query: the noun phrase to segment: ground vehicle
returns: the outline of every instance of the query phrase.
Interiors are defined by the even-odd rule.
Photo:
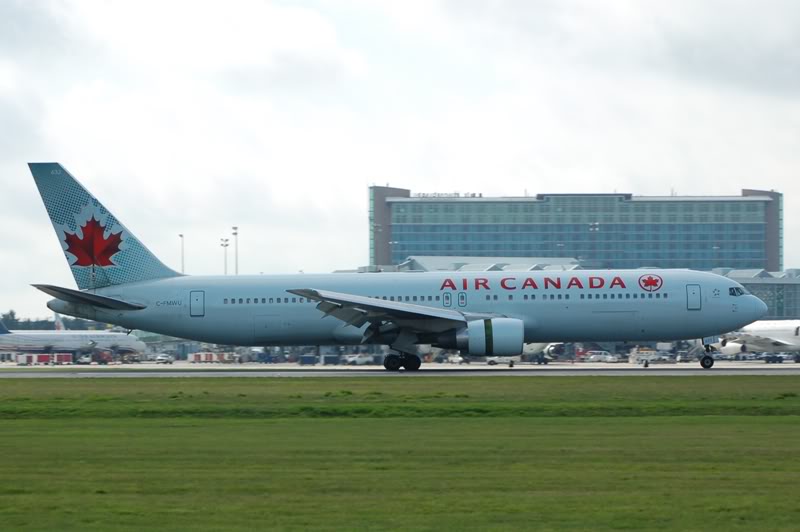
[[[606,362],[610,361],[611,354],[607,351],[588,351],[586,354],[586,361],[591,362]]]
[[[167,354],[160,354],[158,355],[157,355],[155,360],[156,364],[171,364],[174,362],[174,358],[171,355]]]
[[[488,365],[506,364],[510,367],[513,367],[515,363],[519,361],[519,357],[497,356],[487,357],[486,361]]]
[[[366,365],[374,363],[374,356],[369,354],[363,353],[358,354],[350,354],[344,356],[344,364],[349,365]]]

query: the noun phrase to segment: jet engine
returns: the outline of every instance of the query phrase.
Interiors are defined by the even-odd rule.
[[[521,354],[523,350],[524,338],[524,325],[522,320],[510,318],[494,318],[488,319],[475,320],[468,322],[466,327],[456,333],[456,346],[462,353],[475,356],[491,355],[512,356]]]

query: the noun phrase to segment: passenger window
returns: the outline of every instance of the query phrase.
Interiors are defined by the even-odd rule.
[[[580,299],[585,299],[585,294],[580,294]]]
[[[659,293],[657,293],[656,296],[656,298],[661,298],[661,294]]]
[[[560,300],[562,299],[562,295],[560,294],[558,294],[557,299]]]
[[[273,302],[273,298],[269,298],[269,304],[272,304]]]
[[[531,297],[531,300],[535,300],[536,296],[537,295],[533,294],[529,297]]]
[[[491,299],[491,296],[487,294],[486,297],[486,299],[487,301]]]
[[[276,303],[279,303],[277,304],[281,303],[281,298],[276,298]]]
[[[395,300],[394,296],[390,296],[389,299],[390,301],[394,301]],[[385,297],[384,298],[385,300]]]
[[[513,295],[509,294],[508,296],[508,300],[510,301],[513,300]]]
[[[224,304],[228,304],[228,299],[226,298],[224,298]]]
[[[648,295],[649,298],[653,298],[653,294],[651,293],[649,294]]]
[[[427,299],[430,303],[433,299],[433,296],[429,296],[431,295],[427,296],[428,299]]]
[[[435,296],[435,301],[437,301],[437,303],[440,299],[440,296],[436,295],[438,296]]]
[[[523,298],[524,300],[528,300],[528,294],[524,294]]]
[[[284,299],[284,303],[288,303],[289,302],[289,298],[287,297],[285,298]]]
[[[243,298],[239,298],[239,304],[243,304]]]
[[[247,298],[246,301],[247,304],[250,304],[250,298]]]
[[[410,301],[410,296],[405,296],[405,301],[408,301],[406,302]]]
[[[413,296],[412,300],[415,302],[417,301],[417,296]]]
[[[568,294],[567,295],[566,293],[565,298],[567,301],[570,297],[570,295]]]
[[[607,296],[607,294],[603,294],[603,299],[607,299],[608,294]]]
[[[631,295],[630,293],[626,293],[626,299],[630,299]]]
[[[292,303],[296,303],[296,298],[294,297],[292,298],[291,299]]]
[[[664,300],[665,299],[668,297],[668,293],[664,293],[663,296]]]

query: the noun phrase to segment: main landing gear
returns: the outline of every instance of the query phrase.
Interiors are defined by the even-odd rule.
[[[711,346],[706,344],[705,347],[706,354],[700,358],[700,364],[703,369],[711,369],[714,364],[714,358],[710,355],[711,351]]]
[[[421,360],[416,354],[410,354],[403,353],[399,354],[389,354],[384,359],[384,366],[387,371],[398,371],[401,367],[406,369],[408,371],[418,371],[421,365]]]

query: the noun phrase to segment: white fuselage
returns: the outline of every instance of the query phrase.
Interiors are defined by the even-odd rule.
[[[454,310],[469,315],[500,315],[524,321],[524,342],[602,341],[607,340],[671,340],[708,337],[739,328],[759,318],[767,309],[759,299],[746,293],[732,294],[739,284],[715,274],[685,270],[588,271],[381,273],[263,276],[184,276],[113,286],[96,290],[96,294],[146,306],[141,310],[108,310],[53,299],[47,306],[58,312],[194,340],[235,345],[316,345],[361,344],[365,327],[355,327],[333,317],[324,317],[313,301],[286,292],[292,289],[312,289],[332,291],[433,308]],[[657,288],[641,281],[648,274],[662,279]]]
[[[146,345],[134,336],[121,333],[85,331],[46,331],[40,330],[32,331],[19,330],[4,334],[0,334],[0,352],[82,352],[94,349],[101,349],[122,352],[142,352],[146,349]]]

